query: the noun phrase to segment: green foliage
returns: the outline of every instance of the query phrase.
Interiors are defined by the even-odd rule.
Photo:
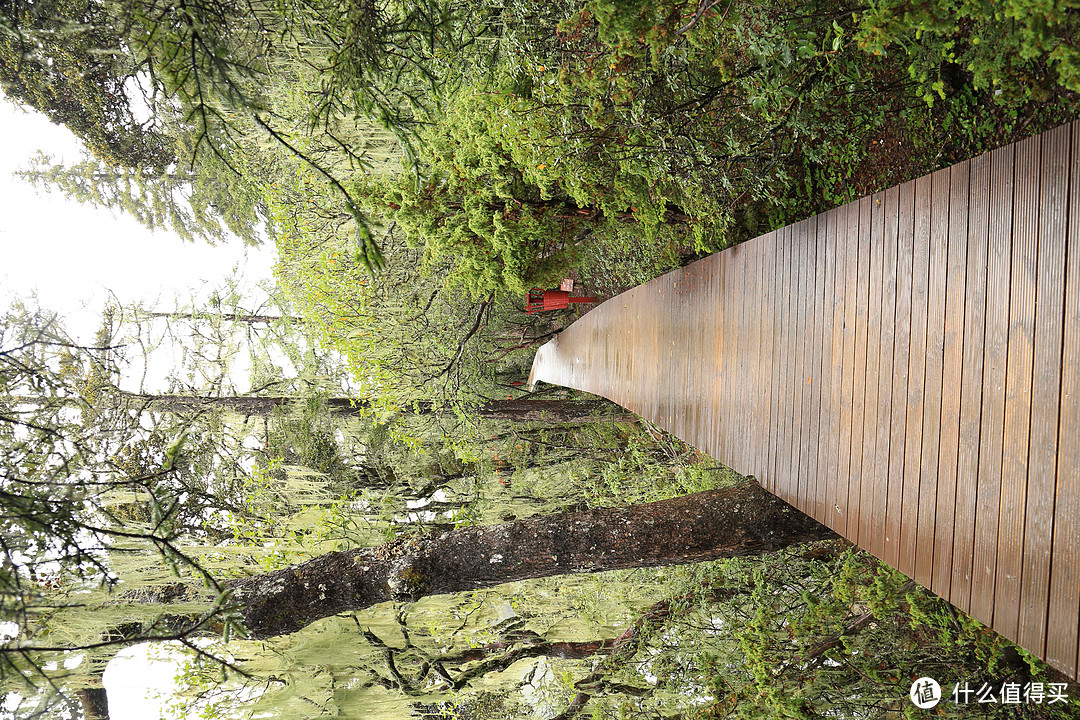
[[[266,213],[261,196],[245,177],[233,172],[213,153],[202,153],[194,157],[184,159],[183,164],[159,171],[144,168],[112,167],[100,160],[86,155],[78,164],[64,166],[43,153],[32,159],[29,168],[16,172],[16,176],[43,190],[59,190],[71,199],[116,211],[123,211],[151,230],[169,228],[188,241],[199,238],[213,243],[223,241],[231,234],[250,246],[260,243],[267,230],[264,221]]]
[[[425,396],[423,378],[431,379],[452,354],[448,341],[438,333],[470,322],[467,309],[454,302],[435,281],[420,278],[412,263],[404,263],[392,238],[386,237],[381,242],[399,262],[375,279],[349,251],[348,240],[312,231],[309,219],[288,206],[278,217],[283,231],[278,243],[280,253],[277,274],[296,307],[322,345],[344,355],[357,385],[356,396],[367,401],[371,417],[386,420],[412,401]]]
[[[338,155],[364,168],[367,158],[334,133],[343,119],[373,121],[393,132],[410,148],[413,129],[449,90],[460,68],[445,57],[471,42],[470,24],[458,16],[469,8],[434,1],[404,5],[308,2],[282,5],[259,0],[238,4],[195,1],[181,6],[153,1],[96,0],[62,3],[5,3],[0,35],[0,78],[9,97],[41,109],[88,141],[88,148],[108,165],[119,164],[157,179],[178,162],[191,164],[203,154],[196,176],[210,180],[216,164],[250,185],[262,172],[265,179],[275,168],[251,168],[253,156],[263,154],[267,145],[315,172],[335,192],[337,203],[352,217],[359,256],[368,270],[381,268],[382,257],[367,220],[343,184],[344,176],[316,150],[305,149],[307,135],[332,139]],[[277,115],[265,90],[269,75],[294,62],[314,71],[319,83],[302,117]],[[216,215],[235,231],[226,203],[212,213],[205,212],[199,191],[191,195],[196,216]],[[136,120],[132,95],[140,93],[155,119],[145,125]],[[299,124],[299,140],[288,123]]]
[[[565,149],[554,147],[549,118],[522,113],[523,101],[511,93],[493,93],[470,89],[459,94],[448,108],[442,123],[423,134],[424,148],[420,156],[426,176],[418,186],[406,176],[387,186],[370,183],[362,190],[372,210],[381,210],[404,229],[411,242],[422,245],[429,268],[448,257],[453,259],[452,281],[475,297],[503,289],[520,295],[535,285],[549,284],[572,260],[574,245],[589,233],[607,225],[633,219],[632,197],[612,186],[594,169],[576,163],[567,168]]]
[[[1076,50],[1080,28],[1076,2],[1048,2],[1044,0],[1009,0],[1003,3],[984,0],[945,0],[915,4],[893,0],[876,0],[861,14],[857,41],[870,53],[881,54],[896,47],[907,56],[908,70],[928,104],[945,97],[947,80],[942,76],[942,66],[953,64],[971,72],[974,86],[981,89],[994,88],[1003,103],[1017,104],[1033,94],[1045,97],[1055,83],[1074,91],[1080,91],[1080,51]],[[1053,68],[1057,80],[1046,79],[1045,67]]]
[[[85,501],[128,529],[154,527],[184,541],[203,568],[226,577],[280,567],[327,550],[377,543],[428,523],[496,523],[541,512],[658,499],[730,483],[734,474],[650,426],[533,427],[473,422],[467,410],[517,393],[533,348],[565,324],[572,312],[536,317],[522,313],[523,292],[576,272],[580,285],[611,295],[689,259],[982,150],[1077,110],[1064,88],[1077,89],[1075,3],[880,0],[865,8],[836,0],[704,3],[591,0],[422,3],[64,3],[7,4],[0,28],[0,74],[7,92],[75,128],[104,160],[66,169],[38,166],[39,181],[193,235],[258,237],[268,223],[278,245],[280,280],[309,326],[309,346],[342,353],[367,416],[348,429],[315,402],[270,420],[255,469],[206,461],[232,453],[250,430],[215,412],[102,446],[119,487],[101,498],[65,480],[49,498],[22,495],[10,504],[36,523],[5,530],[21,548],[78,535]],[[493,591],[329,621],[266,646],[232,644],[266,690],[249,710],[302,717],[324,712],[394,717],[428,706],[448,715],[526,713],[525,703],[498,703],[525,680],[508,672],[477,673],[471,689],[410,682],[445,654],[489,644],[616,637],[662,596],[675,599],[671,613],[642,631],[625,662],[612,664],[582,714],[626,718],[645,711],[694,713],[690,696],[714,698],[702,717],[872,716],[904,713],[911,671],[961,682],[1043,671],[992,634],[863,555],[822,547],[761,560],[614,575],[598,580],[549,580],[508,591],[507,611]],[[112,371],[71,353],[38,378],[46,427],[78,435],[71,412],[121,428]],[[88,612],[65,628],[58,616],[35,618],[51,637],[86,642],[126,609],[96,594]],[[548,658],[531,666],[561,708],[597,661]],[[134,544],[101,568],[146,586],[172,578],[168,564]],[[8,429],[6,462],[54,472],[49,432],[29,432],[36,444]],[[145,69],[154,121],[144,130],[134,120],[123,83]],[[90,594],[96,556],[70,560],[62,579]],[[257,370],[262,384],[326,386],[318,371],[288,382],[265,357]],[[196,694],[220,677],[194,666],[186,677]],[[192,704],[192,712],[227,715],[229,697],[223,704]],[[9,589],[29,576],[3,567],[0,584]],[[56,523],[48,528],[37,510],[48,499]],[[150,610],[138,614],[139,630],[155,622]]]
[[[231,539],[203,552],[199,561],[206,567],[213,568],[222,576],[241,576],[255,572],[279,569],[299,563],[325,553],[358,546],[379,544],[382,540],[379,526],[364,520],[358,512],[360,505],[355,493],[333,495],[325,476],[302,466],[288,466],[273,458],[264,468],[257,468],[244,478],[242,510],[233,513],[230,519]]]
[[[886,717],[914,712],[907,695],[912,681],[921,676],[935,677],[948,695],[954,683],[968,682],[977,689],[984,681],[996,686],[1007,679],[1023,683],[1031,671],[1010,643],[862,551],[851,549],[838,553],[824,545],[817,550],[788,552],[769,559],[742,564],[751,593],[725,611],[736,625],[741,657],[716,655],[709,662],[717,702],[702,717],[765,718],[813,718],[834,714],[863,717]],[[1077,709],[1005,706],[981,707],[989,717],[1056,717],[1062,709],[1071,718]],[[937,714],[959,718],[968,716],[972,708],[943,701]]]
[[[137,119],[128,98],[129,87],[139,69],[138,63],[127,54],[124,23],[106,6],[96,0],[53,0],[32,3],[6,0],[0,4],[0,88],[9,99],[36,108],[56,123],[63,124],[84,141],[88,149],[106,162],[124,167],[160,172],[176,160],[169,140],[161,132],[160,124]]]
[[[838,3],[815,3],[804,12],[787,3],[728,3],[723,12],[701,10],[683,3],[595,2],[557,4],[544,12],[541,22],[555,37],[537,38],[538,31],[507,25],[502,41],[506,50],[498,67],[448,106],[443,124],[426,141],[433,147],[430,183],[414,193],[406,186],[394,197],[377,199],[396,221],[421,213],[426,222],[413,224],[429,253],[456,258],[477,293],[501,284],[516,289],[531,281],[521,277],[521,263],[537,256],[536,235],[582,243],[582,254],[625,259],[627,246],[649,258],[641,266],[655,271],[692,252],[708,252],[741,241],[806,210],[806,203],[790,185],[808,166],[827,162],[838,144],[846,144],[845,174],[865,156],[868,137],[882,122],[865,100],[877,91],[887,66],[868,57],[848,40],[854,32],[853,14]],[[527,221],[509,253],[494,220],[513,197]],[[535,212],[537,199],[559,204],[559,226],[545,228]]]
[[[64,692],[93,685],[100,670],[122,642],[163,637],[180,638],[233,623],[222,589],[183,544],[184,537],[209,534],[210,516],[227,500],[215,495],[202,466],[206,439],[194,434],[186,441],[183,423],[156,423],[152,430],[143,426],[141,414],[118,401],[117,378],[124,359],[114,342],[116,329],[108,317],[94,344],[80,344],[65,332],[56,315],[17,301],[0,319],[0,533],[0,618],[17,626],[14,638],[0,646],[0,685],[4,693],[19,692],[27,714],[49,707]],[[205,586],[209,594],[164,613],[159,606],[121,610],[113,593],[121,584],[131,594],[178,580]],[[65,652],[82,649],[84,662],[77,668],[65,666]]]

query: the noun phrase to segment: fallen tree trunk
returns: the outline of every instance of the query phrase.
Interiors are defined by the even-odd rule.
[[[606,402],[595,400],[533,400],[521,398],[517,399],[490,401],[476,408],[475,413],[479,418],[517,422],[561,423],[580,424],[604,422],[637,422],[638,416]],[[276,408],[298,401],[299,398],[287,396],[231,396],[151,395],[127,394],[128,399],[145,403],[147,409],[171,412],[195,412],[219,408],[254,416],[270,416]],[[348,398],[332,397],[324,399],[329,413],[342,416],[361,416],[370,410],[370,402]],[[400,411],[404,415],[433,415],[439,412],[430,401],[419,401]]]
[[[514,581],[560,575],[691,563],[721,558],[762,554],[802,542],[837,538],[830,530],[751,482],[737,486],[623,508],[599,508],[587,511],[534,517],[497,526],[460,528],[398,539],[384,546],[330,553],[296,566],[227,583],[240,605],[244,623],[253,637],[264,638],[295,632],[316,620],[341,613],[363,609],[385,601],[412,601],[427,596],[473,590]]]

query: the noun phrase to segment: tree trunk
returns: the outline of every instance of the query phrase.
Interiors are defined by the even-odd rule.
[[[150,317],[193,320],[197,319],[204,320],[219,318],[224,321],[239,322],[250,324],[262,323],[268,325],[278,320],[286,319],[294,321],[299,321],[298,317],[288,316],[257,314],[217,313],[204,312],[200,313],[178,312],[174,313],[162,312],[146,312],[142,314]]]
[[[480,418],[524,422],[571,423],[579,424],[602,422],[636,422],[637,415],[622,410],[610,411],[611,405],[601,401],[577,401],[513,399],[488,402],[476,410]],[[297,400],[293,397],[279,396],[231,396],[225,397],[174,395],[151,395],[129,394],[129,398],[147,403],[150,409],[159,409],[171,412],[191,412],[218,407],[253,416],[268,416],[278,407]],[[331,413],[344,416],[357,414],[370,407],[368,402],[347,398],[336,397],[325,400]],[[405,410],[405,414],[425,415],[434,414],[435,409],[429,401],[418,401],[413,408]]]
[[[301,565],[229,582],[248,629],[257,639],[292,633],[319,619],[392,600],[413,601],[425,596],[480,589],[508,582],[566,574],[692,563],[720,558],[761,554],[802,542],[837,538],[832,531],[762,489],[756,482],[625,508],[600,508],[582,512],[536,517],[491,527],[469,527],[398,539],[380,547],[329,553]]]
[[[106,691],[104,687],[82,688],[76,692],[76,696],[83,710],[83,720],[109,720],[110,716],[107,695]]]
[[[637,422],[638,416],[606,402],[597,401],[544,400],[514,399],[502,401],[493,401],[480,407],[478,413],[482,418],[524,422],[567,423],[580,424],[606,422],[629,423]]]

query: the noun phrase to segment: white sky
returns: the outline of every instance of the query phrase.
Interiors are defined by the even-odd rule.
[[[35,290],[42,305],[68,317],[67,329],[84,341],[90,340],[98,325],[100,313],[111,293],[123,304],[159,305],[162,311],[173,310],[175,296],[184,301],[223,286],[226,278],[240,278],[250,286],[272,277],[273,247],[245,249],[240,242],[216,246],[185,243],[169,231],[152,233],[128,217],[115,217],[109,212],[67,201],[60,193],[42,193],[11,177],[12,171],[26,165],[29,157],[38,149],[72,161],[79,160],[79,143],[68,130],[50,124],[42,115],[22,111],[0,96],[0,217],[0,304]],[[170,691],[175,664],[151,660],[135,650],[125,662],[110,665],[109,699],[112,720],[149,720],[160,715],[163,698],[152,696]]]
[[[171,232],[151,232],[129,217],[67,201],[61,193],[43,193],[13,178],[11,172],[25,165],[35,150],[42,149],[55,156],[78,161],[80,142],[66,129],[50,124],[42,115],[22,111],[0,96],[0,219],[0,301],[8,302],[8,295],[24,296],[35,288],[42,305],[72,317],[71,332],[93,332],[110,290],[124,303],[159,304],[163,310],[171,310],[174,294],[186,299],[201,290],[223,287],[225,278],[240,276],[252,284],[270,278],[274,255],[272,247],[246,249],[238,242],[218,246],[183,242]]]

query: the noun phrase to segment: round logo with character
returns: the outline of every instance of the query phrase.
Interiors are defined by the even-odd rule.
[[[941,701],[941,689],[939,683],[931,677],[921,677],[913,682],[911,686],[909,695],[913,704],[921,709],[929,709],[935,707]]]

